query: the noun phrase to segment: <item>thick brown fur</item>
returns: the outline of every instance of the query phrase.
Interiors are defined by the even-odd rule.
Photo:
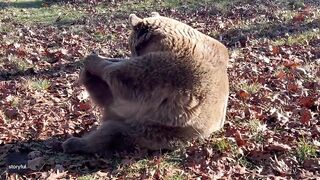
[[[206,138],[213,132],[220,129],[224,125],[229,89],[227,73],[228,52],[226,47],[221,43],[181,22],[153,13],[151,17],[142,19],[133,14],[128,18],[133,29],[128,43],[133,57],[126,59],[117,59],[107,58],[93,54],[88,56],[85,60],[85,66],[80,78],[95,102],[105,110],[102,120],[102,125],[95,131],[88,135],[81,138],[71,138],[62,144],[64,151],[69,153],[78,152],[92,153],[106,151],[113,148],[117,148],[119,144],[130,146],[137,145],[144,148],[154,150],[175,148],[177,144],[185,142],[194,138]]]

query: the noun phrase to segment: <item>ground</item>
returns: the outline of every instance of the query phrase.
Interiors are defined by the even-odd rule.
[[[209,179],[282,179],[316,179],[320,177],[320,6],[319,0],[238,0],[230,1],[226,0],[186,1],[178,0],[146,1],[56,0],[5,0],[0,3],[0,179],[29,178],[48,179],[108,179],[112,178],[145,179],[190,179],[194,178]],[[98,125],[99,109],[93,105],[83,87],[77,83],[78,76],[84,56],[93,51],[111,57],[122,57],[129,56],[127,40],[129,29],[127,18],[130,13],[146,16],[156,10],[162,15],[177,19],[223,42],[230,50],[229,74],[230,80],[230,96],[225,127],[207,140],[192,142],[187,146],[172,152],[147,152],[137,149],[132,153],[120,152],[110,157],[99,155],[68,155],[63,153],[60,144],[71,135],[80,136]],[[24,172],[20,169],[18,174],[11,173],[14,169],[13,162],[28,163],[29,169]]]

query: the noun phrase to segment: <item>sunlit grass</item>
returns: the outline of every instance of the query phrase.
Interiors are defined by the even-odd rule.
[[[95,175],[90,175],[92,174],[88,175],[85,175],[78,177],[78,180],[91,180],[100,179]]]
[[[254,94],[258,92],[262,87],[263,86],[259,83],[251,83],[243,82],[245,83],[241,83],[234,86],[234,87],[236,91],[241,90],[243,90],[249,93],[250,94]]]
[[[14,19],[17,22],[27,24],[31,24],[38,23],[45,24],[64,23],[74,21],[83,16],[86,13],[79,11],[79,10],[66,5],[54,5],[48,6],[40,0],[30,1],[26,1],[21,0],[17,1],[8,1],[4,3],[4,7],[5,7],[4,11],[0,15],[3,13],[7,15],[10,14],[10,17]]]
[[[5,3],[5,7],[10,8],[12,7],[17,8],[23,9],[24,8],[39,8],[43,6],[43,1],[41,0],[5,0],[4,3]]]
[[[21,104],[21,100],[20,97],[16,96],[12,96],[10,99],[10,105],[13,107],[17,107]]]
[[[299,139],[298,145],[296,149],[296,154],[298,159],[303,162],[303,161],[308,159],[312,157],[316,157],[316,151],[317,151],[316,147],[305,140],[305,138],[300,138],[302,139]]]
[[[239,2],[240,0],[229,1],[227,0],[203,0],[199,1],[193,0],[170,0],[158,1],[150,0],[147,0],[139,2],[129,1],[123,2],[122,5],[115,9],[118,11],[125,12],[146,11],[157,11],[165,8],[172,9],[172,8],[177,9],[194,10],[198,8],[200,6],[211,6],[211,5],[215,6],[217,10],[222,11],[226,11],[230,5],[231,5],[236,2]],[[98,12],[103,13],[108,13],[108,11],[105,6],[105,4],[104,4],[97,6],[97,8]]]
[[[222,140],[218,140],[214,142],[214,146],[216,147],[218,151],[223,152],[225,152],[229,150],[231,146],[230,142],[226,139],[220,139]]]
[[[248,124],[251,135],[251,139],[255,141],[256,142],[260,143],[264,141],[263,131],[266,129],[266,125],[261,123],[261,121],[257,119],[252,119],[251,121],[250,119]]]
[[[129,178],[133,178],[138,174],[144,173],[149,174],[153,174],[157,172],[158,171],[164,179],[183,179],[187,178],[184,176],[186,176],[183,172],[179,167],[182,161],[182,159],[181,155],[178,150],[174,152],[166,154],[163,154],[156,158],[161,158],[159,159],[151,159],[147,158],[138,160],[128,164],[128,165],[117,167],[119,168],[126,172],[126,177]]]
[[[50,81],[49,81],[45,79],[39,79],[37,80],[28,80],[26,84],[28,88],[28,89],[42,91],[47,90],[51,85]]]
[[[319,29],[315,29],[308,31],[306,31],[300,34],[293,35],[287,36],[289,37],[277,39],[273,41],[272,41],[271,45],[272,44],[276,46],[287,45],[308,45],[311,40],[316,39],[320,39],[320,29],[318,28]]]
[[[17,70],[22,72],[27,70],[28,69],[32,67],[32,65],[24,61],[20,61],[22,60],[18,61],[15,61],[13,62]]]

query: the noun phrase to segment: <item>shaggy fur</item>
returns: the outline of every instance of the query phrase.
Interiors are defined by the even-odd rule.
[[[129,21],[132,27],[132,32],[128,42],[133,56],[128,59],[112,59],[93,54],[88,56],[85,60],[85,66],[80,78],[95,102],[105,110],[102,120],[102,125],[95,131],[88,135],[81,138],[72,137],[62,144],[64,151],[70,153],[77,152],[94,153],[116,148],[120,145],[132,146],[137,145],[144,148],[154,150],[175,148],[177,144],[183,143],[194,138],[206,138],[213,132],[220,129],[224,125],[229,89],[227,73],[228,52],[226,47],[216,40],[204,34],[181,22],[152,13],[152,17],[142,19],[133,14],[129,15]]]

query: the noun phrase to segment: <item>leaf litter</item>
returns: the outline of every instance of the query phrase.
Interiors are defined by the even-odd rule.
[[[63,21],[62,16],[56,17],[56,24],[22,23],[12,18],[4,8],[1,13],[0,25],[6,25],[9,31],[0,29],[0,71],[0,176],[10,178],[14,175],[3,173],[7,170],[6,156],[12,152],[27,153],[28,166],[32,171],[18,176],[26,178],[51,179],[101,178],[105,179],[122,178],[165,179],[169,178],[234,179],[244,178],[315,179],[320,176],[320,152],[319,148],[320,130],[320,53],[320,39],[319,35],[306,40],[293,40],[298,34],[308,30],[319,32],[319,4],[315,1],[306,1],[302,4],[281,3],[270,1],[254,1],[247,3],[236,1],[227,5],[222,11],[213,3],[198,3],[196,9],[183,3],[174,7],[164,4],[154,6],[161,14],[178,19],[221,41],[229,47],[231,56],[228,72],[230,80],[230,95],[226,122],[224,129],[214,134],[210,139],[191,142],[188,146],[173,152],[151,154],[138,149],[133,153],[120,152],[111,158],[98,155],[67,155],[62,152],[61,144],[69,135],[81,136],[97,126],[100,113],[91,101],[83,87],[77,85],[77,80],[84,56],[92,51],[111,57],[120,57],[129,56],[127,45],[128,27],[125,20],[131,12],[120,9],[125,7],[142,15],[147,15],[146,11],[138,7],[128,7],[127,1],[102,1],[96,0],[89,3],[79,1],[59,2],[57,6],[67,6],[80,10],[84,15],[69,24],[58,24]],[[46,0],[42,6],[55,6],[58,2]],[[155,10],[146,8],[150,12]],[[294,14],[288,16],[286,12]],[[101,8],[106,8],[102,13]]]

